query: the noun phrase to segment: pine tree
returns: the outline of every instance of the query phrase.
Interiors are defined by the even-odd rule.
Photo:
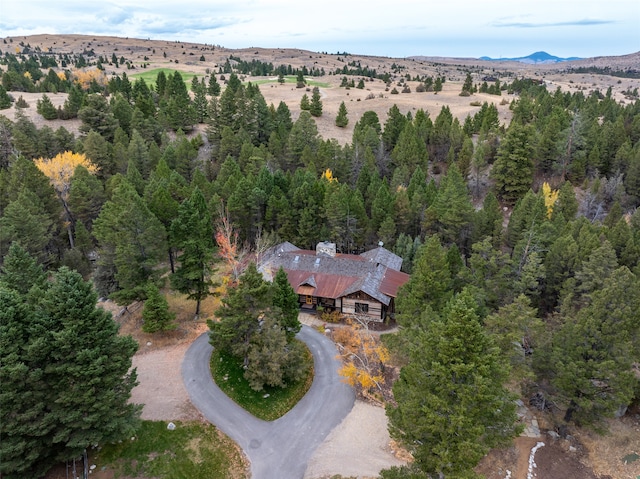
[[[212,294],[211,288],[213,284],[210,277],[214,250],[213,237],[213,228],[209,211],[202,192],[196,187],[189,199],[185,200],[178,209],[178,215],[171,225],[171,234],[172,242],[181,253],[179,258],[180,265],[171,277],[171,283],[172,287],[183,294],[187,294],[189,299],[196,301],[195,317],[199,317],[201,300]]]
[[[347,116],[348,114],[347,109],[344,102],[341,102],[335,121],[335,125],[339,127],[343,128],[347,126],[349,121]]]
[[[408,364],[402,368],[400,376],[393,389],[397,407],[389,406],[387,411],[390,421],[390,433],[408,447],[414,458],[417,468],[430,477],[474,477],[473,469],[490,448],[506,442],[517,434],[514,397],[502,386],[508,377],[508,370],[492,340],[483,330],[475,309],[475,298],[466,293],[460,293],[445,307],[440,318],[436,316],[429,318],[424,330],[411,330],[411,342],[417,346],[410,349]]]
[[[309,105],[309,111],[313,117],[320,117],[322,114],[323,104],[322,106],[321,96],[318,87],[314,87],[310,104]]]
[[[492,170],[491,175],[495,181],[495,187],[498,197],[507,203],[513,205],[531,188],[533,180],[532,144],[530,127],[521,125],[513,122],[499,147],[497,157]]]
[[[307,94],[303,94],[303,95],[300,102],[300,109],[306,111],[310,110],[310,102]]]
[[[0,286],[0,336],[2,343],[0,350],[0,379],[3,386],[0,395],[1,409],[0,472],[9,479],[41,476],[55,463],[77,457],[90,446],[124,439],[135,433],[141,407],[129,403],[131,390],[136,384],[136,371],[131,369],[132,357],[138,347],[131,337],[118,335],[118,326],[107,311],[96,307],[97,297],[90,284],[83,281],[78,273],[62,268],[53,275],[51,282],[39,301],[21,307],[19,295]]]
[[[99,266],[113,272],[118,290],[112,295],[114,299],[122,304],[127,304],[132,300],[144,297],[144,287],[148,281],[155,281],[162,272],[157,266],[167,250],[165,229],[159,221],[149,210],[145,203],[128,181],[123,179],[114,190],[112,197],[103,207],[98,218],[94,221],[93,232],[99,243]]]
[[[501,350],[503,357],[510,359],[512,367],[520,369],[524,373],[529,373],[530,363],[533,351],[537,346],[536,341],[540,340],[544,326],[541,320],[537,317],[536,310],[532,308],[530,300],[524,295],[519,295],[513,302],[503,306],[485,319],[484,323],[487,330],[493,337],[496,344]]]
[[[442,246],[438,237],[434,235],[426,240],[416,253],[413,266],[413,273],[409,281],[401,287],[397,298],[398,322],[403,325],[408,325],[419,317],[426,304],[437,310],[443,307],[451,297],[452,280],[449,266],[446,257],[446,251]]]
[[[405,167],[409,174],[413,174],[416,168],[421,167],[423,170],[427,168],[428,154],[424,141],[418,137],[416,130],[412,122],[405,121],[403,128],[398,137],[391,154],[393,161],[395,167]],[[385,133],[388,131],[385,128]]]
[[[474,93],[473,81],[470,73],[468,71],[461,91],[460,96],[468,96]]]
[[[9,289],[13,290],[24,297],[34,287],[44,289],[46,281],[46,276],[43,269],[31,255],[17,243],[12,243],[6,255],[3,259],[2,267],[0,269],[0,283]]]
[[[54,226],[36,195],[26,188],[21,190],[16,200],[10,202],[4,211],[4,215],[0,219],[0,256],[6,255],[9,246],[14,242],[18,243],[31,255],[37,258],[38,262],[46,265],[50,263],[51,259],[47,250],[49,245],[53,238]]]
[[[215,74],[211,74],[209,79],[208,88],[208,92],[210,96],[216,97],[220,95],[221,89],[220,85],[217,80]]]
[[[87,134],[92,130],[100,134],[106,141],[113,141],[116,128],[118,127],[118,121],[113,114],[109,105],[104,97],[99,94],[90,94],[85,98],[83,106],[78,113],[78,117],[82,120],[82,124],[79,129],[83,133]]]
[[[591,303],[578,311],[574,316],[567,319],[561,329],[553,338],[551,348],[551,361],[554,374],[551,381],[568,404],[564,420],[584,424],[600,423],[604,417],[611,417],[620,407],[625,408],[632,400],[637,382],[632,365],[640,359],[640,349],[637,342],[640,320],[640,304],[637,295],[627,293],[638,289],[638,280],[625,266],[616,270],[604,282],[602,288],[591,293]]]
[[[303,378],[306,371],[304,367],[304,348],[299,342],[287,343],[287,334],[282,328],[279,322],[273,318],[267,316],[261,323],[258,334],[253,335],[247,357],[247,366],[244,376],[254,390],[263,390],[265,386],[274,387],[286,387],[287,383],[297,381]]]
[[[407,121],[407,118],[403,115],[395,104],[389,109],[384,126],[384,130],[382,134],[382,138],[388,151],[392,151],[397,143],[401,133],[404,129]]]
[[[282,289],[265,281],[253,262],[240,277],[236,287],[230,289],[226,297],[222,299],[222,305],[216,312],[219,322],[207,321],[210,328],[210,343],[217,349],[231,355],[243,363],[245,370],[244,376],[254,390],[261,390],[266,386],[284,387],[288,382],[300,379],[304,373],[303,364],[304,353],[297,343],[288,341],[288,332],[282,318],[286,321],[291,319],[282,314],[283,310],[281,305],[274,309],[274,303],[283,304]],[[291,296],[283,302],[288,303],[287,310],[292,313]],[[284,280],[280,274],[279,282],[287,281],[285,273]]]
[[[57,110],[51,101],[49,97],[45,94],[43,94],[42,98],[37,101],[37,112],[41,115],[47,120],[57,119],[58,115]]]
[[[272,289],[257,270],[256,265],[252,262],[240,277],[237,286],[229,290],[227,296],[222,299],[222,305],[216,312],[219,322],[209,321],[210,333],[210,342],[216,348],[243,360],[245,367],[248,363],[249,348],[252,337],[259,328],[261,319],[272,303],[271,296]]]
[[[174,323],[175,317],[175,313],[169,311],[168,303],[166,299],[160,292],[156,285],[149,284],[146,289],[147,296],[142,313],[143,323],[142,330],[147,333],[154,333],[160,331],[165,331],[174,329],[178,326]]]
[[[11,107],[12,102],[11,98],[4,87],[4,86],[0,85],[0,110],[5,109],[7,109]]]
[[[272,300],[273,306],[280,309],[281,314],[280,323],[287,333],[289,343],[300,329],[301,325],[298,318],[300,306],[297,294],[288,281],[287,274],[281,266],[273,279],[273,287]]]
[[[81,222],[90,230],[93,222],[97,217],[106,200],[106,196],[102,182],[95,176],[82,166],[77,166],[71,179],[71,185],[69,190],[68,205],[72,215],[77,222]]]
[[[425,226],[440,235],[445,245],[456,243],[461,249],[465,247],[466,241],[470,237],[469,225],[474,210],[464,180],[455,164],[449,168],[446,176],[442,180],[433,204],[425,211]]]

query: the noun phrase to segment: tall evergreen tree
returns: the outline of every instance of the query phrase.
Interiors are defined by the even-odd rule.
[[[24,187],[17,198],[9,203],[0,219],[0,256],[6,254],[10,245],[14,242],[18,242],[29,254],[37,258],[39,262],[46,265],[52,262],[50,243],[53,239],[54,229],[54,224],[44,210],[43,206],[36,195]]]
[[[428,305],[439,311],[448,301],[451,297],[452,289],[452,279],[450,270],[446,257],[446,251],[442,246],[439,237],[432,234],[416,252],[412,269],[413,273],[409,281],[401,287],[397,298],[398,320],[401,325],[410,324],[415,318],[420,316],[421,311]]]
[[[3,386],[0,393],[1,415],[0,470],[6,478],[40,477],[55,463],[77,457],[91,445],[117,441],[131,436],[137,427],[140,407],[129,402],[131,391],[136,384],[136,371],[131,369],[132,357],[138,347],[132,338],[118,335],[118,326],[107,311],[96,307],[97,297],[90,284],[83,281],[78,273],[62,268],[56,273],[40,301],[20,306],[19,295],[0,286],[0,356],[0,380]]]
[[[341,102],[335,121],[335,125],[341,128],[347,127],[348,123],[348,114],[347,109],[344,103],[345,102]]]
[[[257,270],[256,265],[252,262],[240,277],[237,286],[230,289],[226,297],[222,298],[222,305],[216,312],[219,322],[209,321],[210,333],[210,342],[215,348],[242,359],[246,367],[248,363],[248,356],[252,337],[258,330],[260,326],[260,321],[272,304],[271,295],[272,289]]]
[[[492,340],[484,331],[475,310],[475,299],[467,293],[461,293],[450,301],[443,311],[441,317],[433,316],[426,319],[425,330],[411,330],[413,348],[409,351],[409,363],[402,368],[400,377],[393,388],[397,406],[389,406],[387,411],[390,421],[390,433],[410,449],[415,461],[415,467],[428,477],[449,477],[468,478],[475,477],[473,469],[490,448],[506,442],[517,434],[515,402],[503,385],[508,377],[508,370]]]
[[[281,321],[282,310],[279,306],[274,312],[274,301],[282,304],[281,300],[273,298],[274,293],[279,297],[279,289],[265,281],[253,262],[239,278],[238,286],[230,289],[226,297],[222,299],[222,306],[216,311],[219,322],[207,321],[210,328],[210,343],[217,349],[242,361],[245,371],[244,377],[248,380],[253,389],[260,390],[267,386],[284,387],[287,382],[299,379],[303,373],[303,354],[297,343],[287,341],[286,327]]]
[[[44,290],[46,280],[46,276],[43,269],[31,255],[17,243],[12,243],[6,255],[2,261],[2,266],[0,269],[0,283],[9,289],[13,290],[24,297],[34,286]]]
[[[434,201],[425,214],[425,226],[430,230],[439,234],[445,244],[456,243],[461,250],[465,250],[471,233],[470,229],[472,216],[474,210],[464,181],[456,165],[452,165],[441,183]]]
[[[512,123],[498,150],[497,158],[494,164],[491,174],[495,182],[496,195],[507,203],[513,205],[518,199],[522,198],[531,187],[533,182],[532,141],[532,134],[529,126],[523,126],[517,123]]]
[[[553,369],[552,382],[568,405],[564,420],[585,424],[598,423],[605,417],[610,417],[620,408],[625,408],[632,400],[637,382],[632,365],[640,359],[640,350],[637,339],[640,333],[640,304],[637,295],[627,293],[638,289],[638,280],[625,266],[613,272],[600,289],[591,293],[591,303],[568,319],[553,339],[550,355]]]
[[[172,242],[181,253],[178,258],[180,265],[171,277],[171,284],[173,288],[182,293],[188,295],[189,299],[196,301],[195,317],[200,314],[201,301],[212,294],[211,288],[213,284],[211,278],[211,272],[214,248],[211,218],[205,199],[201,191],[196,187],[190,197],[181,204],[178,210],[178,215],[171,225],[171,232]]]
[[[112,294],[113,298],[124,304],[145,297],[144,289],[148,281],[155,281],[161,273],[158,264],[167,252],[165,230],[159,220],[149,211],[148,207],[129,182],[123,179],[115,189],[111,199],[104,205],[99,216],[95,221],[93,231],[99,243],[100,258],[98,263],[114,273],[114,279],[117,283],[117,291]],[[106,292],[99,287],[101,293]]]
[[[280,321],[281,325],[285,330],[290,341],[299,331],[301,327],[298,317],[300,308],[297,294],[288,281],[287,274],[281,266],[273,279],[273,287],[272,300],[273,306],[280,309],[281,315]]]
[[[323,105],[321,100],[321,96],[318,87],[314,87],[311,100],[309,106],[309,111],[313,117],[320,117],[322,114]]]

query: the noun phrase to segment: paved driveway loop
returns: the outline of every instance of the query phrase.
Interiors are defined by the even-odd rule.
[[[337,352],[334,343],[308,326],[303,326],[297,337],[306,343],[313,355],[315,376],[311,388],[298,404],[284,416],[272,422],[267,422],[256,418],[232,401],[212,380],[209,365],[212,348],[208,341],[208,333],[203,334],[187,349],[182,366],[183,380],[192,402],[208,420],[240,445],[251,462],[252,479],[302,479],[309,459],[331,430],[343,420],[353,407],[355,399],[353,390],[342,382],[338,374],[340,363],[336,358]]]

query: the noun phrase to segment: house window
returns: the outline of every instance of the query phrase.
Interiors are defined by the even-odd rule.
[[[364,313],[364,314],[368,313],[369,309],[369,305],[365,303],[361,303],[355,302],[355,313]]]

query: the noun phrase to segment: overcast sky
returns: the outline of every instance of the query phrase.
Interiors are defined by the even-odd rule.
[[[187,41],[220,45],[231,48],[256,47],[293,47],[319,51],[402,57],[417,55],[465,57],[518,57],[542,50],[561,57],[578,56],[620,55],[640,51],[640,0],[475,0],[471,1],[451,0],[318,0],[173,0],[130,1],[52,0],[0,0],[0,37],[45,33],[70,33]]]

